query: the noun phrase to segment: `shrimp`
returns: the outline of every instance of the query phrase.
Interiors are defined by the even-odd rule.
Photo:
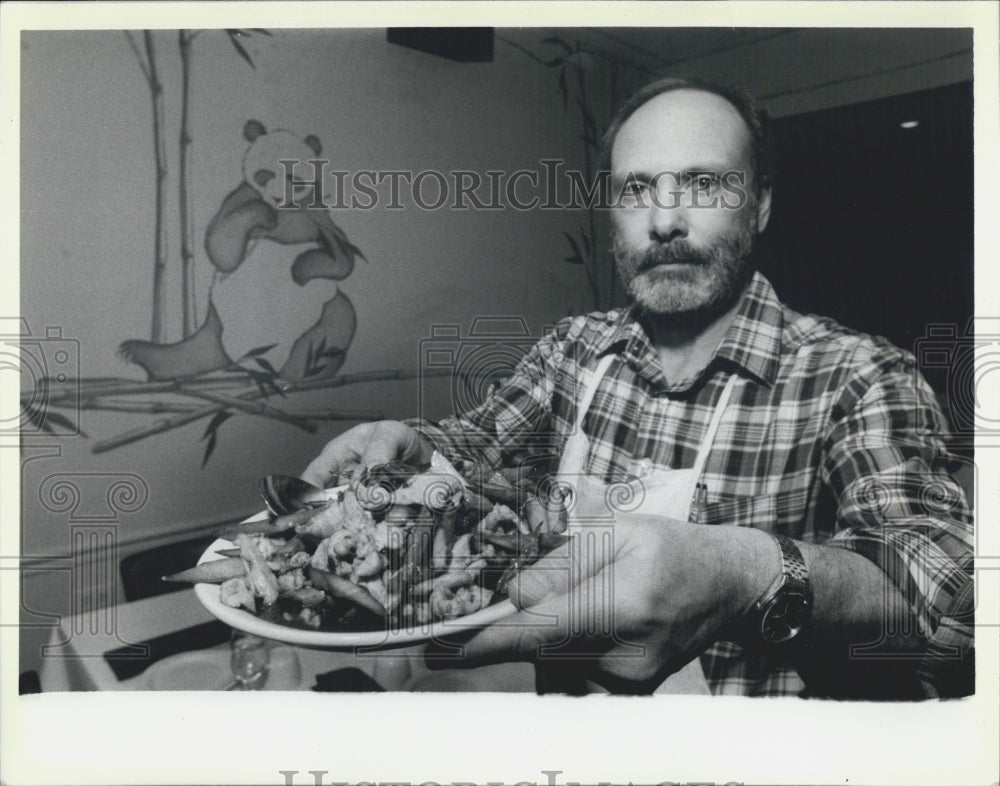
[[[305,585],[305,576],[301,569],[297,568],[279,576],[277,580],[279,591],[285,593],[300,589]]]
[[[244,608],[252,613],[256,610],[254,595],[246,578],[239,577],[230,579],[222,583],[220,587],[220,599],[223,604],[235,608]]]
[[[241,555],[248,568],[248,577],[256,595],[262,597],[265,603],[269,605],[276,601],[279,594],[278,581],[267,565],[263,557],[254,545],[250,537],[241,533],[236,537],[236,544],[240,549]]]

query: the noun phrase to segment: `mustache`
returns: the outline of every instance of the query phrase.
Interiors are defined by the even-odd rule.
[[[686,240],[674,240],[669,243],[654,245],[637,257],[637,273],[642,273],[661,265],[682,264],[701,266],[709,266],[714,258],[711,253],[696,247]]]

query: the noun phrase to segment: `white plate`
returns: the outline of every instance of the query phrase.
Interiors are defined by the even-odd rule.
[[[305,646],[333,649],[348,649],[357,647],[390,648],[416,644],[493,623],[516,612],[517,608],[508,600],[463,617],[392,631],[343,631],[333,632],[309,630],[281,625],[263,620],[244,610],[224,605],[220,599],[220,584],[199,583],[193,588],[199,600],[211,614],[229,626],[276,641]],[[199,560],[199,564],[223,558],[217,551],[235,547],[231,541],[220,538],[211,544]],[[251,521],[267,519],[267,511],[262,512],[246,520]]]

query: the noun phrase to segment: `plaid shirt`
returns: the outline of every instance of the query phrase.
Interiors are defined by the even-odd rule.
[[[963,491],[950,475],[953,459],[941,441],[947,426],[933,393],[916,368],[914,357],[880,338],[857,334],[828,319],[797,314],[779,302],[767,279],[757,273],[711,362],[696,379],[673,384],[665,379],[647,335],[629,309],[565,319],[525,355],[512,377],[476,409],[435,425],[425,420],[410,421],[446,455],[477,454],[494,468],[544,456],[555,459],[574,425],[581,391],[579,369],[593,369],[603,354],[616,353],[584,419],[583,428],[590,441],[589,474],[611,483],[649,470],[690,468],[726,379],[734,372],[739,378],[705,466],[697,522],[755,527],[803,541],[853,549],[878,565],[905,596],[928,643],[923,655],[890,659],[884,675],[908,674],[907,695],[930,697],[971,693],[973,529]],[[713,693],[751,695],[815,695],[792,666],[771,655],[722,640],[701,657]]]

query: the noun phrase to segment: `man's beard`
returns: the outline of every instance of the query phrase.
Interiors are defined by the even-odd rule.
[[[619,275],[639,308],[659,321],[674,325],[696,327],[707,324],[730,309],[744,292],[753,275],[752,255],[755,247],[756,233],[750,225],[744,225],[738,232],[706,248],[696,247],[686,239],[672,240],[668,243],[656,244],[642,251],[626,247],[617,232],[613,232],[613,250]]]

